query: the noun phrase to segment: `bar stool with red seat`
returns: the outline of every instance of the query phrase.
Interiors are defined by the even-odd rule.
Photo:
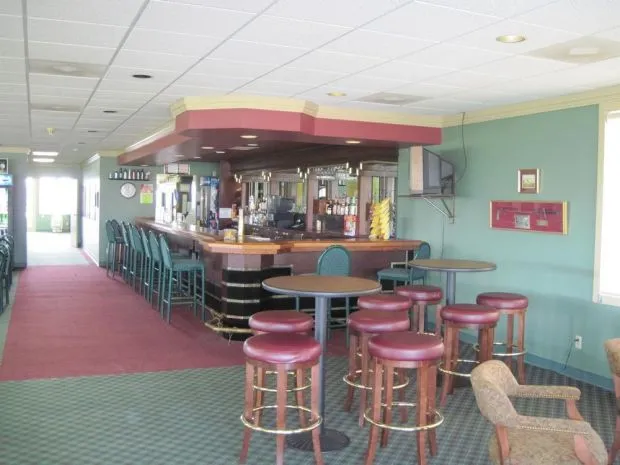
[[[314,325],[314,319],[306,313],[289,310],[268,310],[254,313],[249,319],[248,323],[254,334],[277,333],[295,333],[307,335],[312,329]],[[297,406],[305,406],[304,393],[310,387],[310,383],[305,383],[305,376],[303,368],[289,373],[293,378],[295,386],[287,389],[288,393],[295,393]],[[263,396],[265,392],[277,393],[277,389],[265,386],[265,374],[276,374],[268,371],[261,367],[256,367],[256,381],[254,387],[256,391],[255,396],[256,403],[255,407],[259,407],[263,405]],[[301,409],[299,412],[300,422],[303,427],[305,424],[305,414]],[[257,410],[256,414],[256,423],[260,424],[262,410]]]
[[[388,311],[358,310],[349,316],[348,322],[349,330],[349,363],[348,372],[343,379],[348,386],[344,409],[350,411],[353,403],[354,393],[356,388],[360,390],[359,425],[364,426],[364,415],[367,405],[367,391],[373,388],[369,380],[370,366],[370,358],[368,352],[368,341],[374,335],[383,333],[404,331],[409,328],[409,318],[406,311]],[[408,380],[403,376],[399,376],[397,384],[393,389],[402,389],[408,384]]]
[[[372,406],[364,415],[371,425],[365,464],[372,465],[377,450],[380,428],[382,432],[381,445],[387,447],[389,430],[393,430],[415,432],[417,437],[417,456],[419,465],[426,465],[426,443],[428,438],[431,456],[437,454],[436,428],[443,422],[443,417],[435,407],[437,368],[444,352],[444,344],[439,336],[405,331],[403,332],[380,334],[370,339],[368,349],[373,361],[373,393]],[[416,403],[393,402],[393,390],[394,370],[415,369],[417,373],[416,396]],[[393,407],[416,407],[416,424],[412,426],[392,424],[392,411]]]
[[[458,364],[462,363],[477,364],[492,359],[494,330],[498,322],[500,314],[495,308],[476,304],[456,304],[443,307],[440,315],[444,325],[444,336],[445,348],[444,359],[438,370],[443,373],[441,400],[440,405],[444,406],[448,395],[452,393],[454,388],[454,377],[471,378],[470,373],[457,372]],[[478,331],[478,360],[459,359],[459,333],[461,329],[473,329]]]
[[[443,297],[443,293],[440,287],[429,285],[409,285],[396,287],[394,292],[398,295],[406,297],[410,300],[412,305],[411,310],[411,329],[420,332],[424,332],[426,309],[428,305],[436,305],[435,334],[440,334],[441,330],[441,321],[440,317],[441,305],[441,301]]]
[[[319,414],[319,391],[321,346],[313,337],[290,333],[269,333],[253,336],[245,341],[243,348],[246,359],[245,403],[241,420],[245,428],[242,448],[239,463],[244,464],[247,460],[252,430],[276,435],[276,465],[283,465],[285,435],[312,431],[312,440],[316,465],[323,465],[320,441],[320,426],[322,419]],[[288,371],[311,369],[311,408],[287,405]],[[254,382],[256,368],[276,371],[276,405],[256,405],[255,395],[257,391]],[[294,428],[286,428],[287,410],[290,409],[311,413],[310,423]],[[266,409],[275,409],[276,423],[275,427],[268,427],[261,425],[255,414]]]
[[[359,296],[357,303],[358,309],[363,309],[367,310],[392,312],[393,311],[408,311],[411,307],[411,300],[406,296],[391,294],[372,294],[372,295]]]
[[[476,302],[481,305],[486,305],[498,309],[502,315],[506,315],[507,319],[507,334],[506,341],[502,342],[494,342],[494,345],[499,345],[507,347],[505,352],[493,352],[493,355],[503,358],[507,365],[511,368],[512,362],[516,357],[518,378],[519,383],[525,384],[525,365],[524,361],[526,352],[524,341],[525,333],[525,318],[529,303],[527,297],[521,294],[502,292],[490,292],[486,293],[482,293],[477,296]],[[514,342],[514,323],[515,315],[517,318],[517,330],[516,345]]]

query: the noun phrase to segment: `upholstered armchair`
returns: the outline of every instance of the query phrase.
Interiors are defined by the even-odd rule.
[[[620,338],[607,340],[604,345],[607,356],[609,365],[613,378],[614,388],[616,399],[616,423],[614,440],[609,453],[609,465],[613,464],[618,451],[620,448]]]
[[[471,380],[477,403],[482,415],[495,426],[495,437],[491,437],[489,444],[489,455],[494,464],[501,465],[606,465],[607,455],[604,443],[588,422],[584,421],[577,408],[576,403],[580,396],[580,390],[573,387],[520,385],[504,362],[494,360],[483,363],[473,370]],[[508,397],[516,397],[562,399],[566,401],[568,419],[548,418],[521,415],[515,409]]]

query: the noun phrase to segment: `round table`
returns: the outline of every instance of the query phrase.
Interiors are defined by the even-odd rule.
[[[420,259],[410,261],[409,265],[422,270],[446,272],[447,277],[446,286],[446,304],[450,305],[455,303],[456,282],[456,272],[479,272],[492,271],[496,269],[496,264],[490,262],[456,259]]]
[[[353,297],[378,293],[382,290],[379,282],[363,278],[344,276],[314,275],[297,275],[270,278],[263,281],[262,285],[265,290],[275,293],[299,297],[315,297],[315,339],[321,344],[322,350],[320,358],[319,409],[319,413],[323,419],[321,430],[321,451],[330,451],[344,449],[349,443],[349,438],[342,432],[324,427],[326,423],[324,410],[325,400],[325,366],[324,362],[326,350],[327,314],[330,298]],[[313,450],[311,432],[292,435],[288,438],[288,444],[295,448],[309,451]]]

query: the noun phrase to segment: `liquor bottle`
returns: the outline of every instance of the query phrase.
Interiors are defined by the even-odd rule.
[[[150,180],[150,175],[151,175],[150,171],[147,171],[146,174],[146,179],[147,181]]]
[[[333,213],[333,209],[332,202],[330,201],[328,201],[326,209],[326,214],[328,215],[332,215]]]
[[[108,179],[111,179],[109,180],[113,179],[113,172],[109,172],[108,177]]]

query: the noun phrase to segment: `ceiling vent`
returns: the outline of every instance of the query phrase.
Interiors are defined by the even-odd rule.
[[[603,38],[593,37],[583,37],[563,43],[556,44],[546,47],[528,52],[526,55],[533,57],[558,61],[575,64],[589,64],[599,62],[613,58],[620,57],[620,42]]]
[[[29,72],[32,74],[40,74],[75,77],[96,78],[101,78],[104,74],[106,69],[105,65],[90,64],[73,62],[67,62],[50,60],[36,59],[29,59]]]
[[[370,103],[374,103],[388,105],[394,105],[398,106],[405,105],[417,102],[428,99],[428,97],[423,97],[405,94],[393,93],[385,92],[382,92],[374,94],[358,99],[357,101]]]

